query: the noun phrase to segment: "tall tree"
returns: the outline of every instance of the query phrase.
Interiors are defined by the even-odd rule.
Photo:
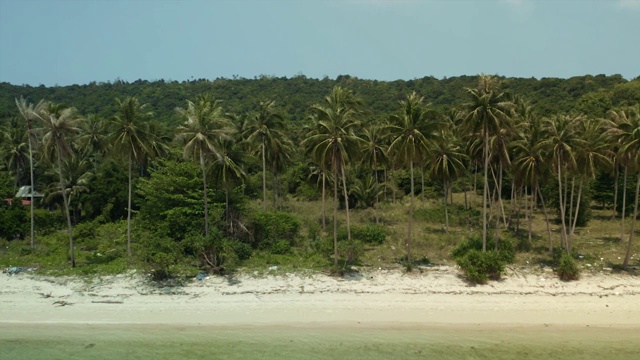
[[[566,178],[569,172],[575,171],[577,165],[576,160],[575,146],[577,145],[578,137],[576,133],[577,124],[584,119],[580,116],[561,115],[550,118],[544,119],[545,134],[545,138],[541,143],[546,147],[549,154],[553,156],[552,160],[556,174],[558,183],[558,198],[561,222],[561,243],[567,252],[571,252],[571,243],[568,237],[566,221],[567,200],[568,194],[563,188],[563,177]]]
[[[43,127],[42,146],[42,153],[44,158],[57,165],[59,180],[59,186],[62,193],[63,201],[63,206],[67,221],[70,251],[70,259],[72,268],[76,266],[75,257],[72,222],[70,214],[65,181],[64,167],[63,165],[66,159],[73,157],[74,153],[72,145],[74,138],[80,131],[80,121],[82,119],[75,108],[67,108],[48,102],[48,106],[41,108],[34,114]]]
[[[609,132],[612,137],[617,140],[619,145],[618,156],[622,161],[624,168],[625,177],[623,193],[623,199],[626,198],[626,179],[628,171],[635,172],[637,176],[637,182],[635,194],[634,209],[631,225],[627,250],[623,264],[623,267],[628,267],[633,243],[638,211],[640,192],[640,105],[623,110],[613,111],[608,114],[614,125]],[[624,214],[621,218],[624,225]],[[623,211],[626,204],[623,202]]]
[[[356,133],[360,124],[358,118],[360,114],[361,101],[349,90],[336,85],[323,103],[313,105],[311,109],[314,124],[308,137],[302,142],[314,160],[323,167],[329,164],[333,175],[334,189],[334,208],[333,215],[334,225],[333,229],[334,245],[334,265],[338,265],[337,237],[338,179],[342,179],[343,188],[346,210],[348,240],[351,244],[351,238],[348,194],[346,182],[346,173],[345,168],[353,157],[357,156],[362,140]]]
[[[465,133],[470,137],[470,141],[481,140],[482,142],[484,169],[483,200],[482,214],[483,220],[483,229],[482,233],[483,247],[483,251],[486,251],[487,229],[487,219],[488,179],[490,155],[490,145],[489,141],[491,136],[499,132],[502,127],[509,119],[513,104],[506,93],[501,90],[499,79],[486,75],[480,75],[477,88],[467,88],[466,90],[470,100],[465,106],[466,114],[463,121],[463,128]]]
[[[372,170],[372,174],[376,189],[378,187],[379,179],[378,171],[380,166],[385,166],[389,163],[389,159],[387,155],[388,142],[390,133],[390,128],[385,125],[374,124],[364,128],[362,134],[363,143],[362,164]],[[375,208],[379,202],[379,196],[377,192],[376,194],[374,206]],[[377,209],[376,211],[376,223],[379,219]]]
[[[15,101],[21,116],[25,120],[27,127],[27,134],[28,138],[27,140],[29,152],[30,186],[30,229],[31,247],[35,248],[35,231],[34,208],[34,198],[33,196],[35,192],[34,183],[34,179],[33,152],[35,136],[33,124],[34,119],[38,116],[34,115],[41,112],[47,107],[47,103],[43,99],[36,105],[29,103],[22,97],[19,99],[15,99]]]
[[[447,198],[453,181],[461,175],[465,169],[464,163],[466,157],[459,143],[459,139],[455,138],[450,129],[442,130],[434,143],[429,161],[431,169],[431,174],[433,178],[441,181],[443,188],[443,201],[445,213],[445,229],[448,234],[449,228],[448,203]]]
[[[135,97],[128,97],[123,100],[116,99],[117,107],[117,114],[111,118],[109,124],[110,135],[108,141],[117,154],[121,155],[127,159],[128,172],[128,192],[127,215],[127,251],[129,256],[131,256],[131,218],[133,187],[132,171],[134,163],[139,163],[143,161],[148,154],[152,152],[152,147],[155,141],[149,131],[149,127],[148,120],[152,117],[152,112],[148,110],[148,104],[140,104],[139,100]]]
[[[411,187],[410,190],[410,204],[407,241],[406,245],[407,257],[407,264],[411,264],[411,249],[415,190],[414,179],[414,168],[416,165],[422,168],[429,150],[430,142],[434,140],[437,135],[436,131],[440,128],[441,123],[439,118],[430,110],[430,105],[425,103],[423,97],[414,92],[400,102],[400,109],[399,113],[390,117],[391,123],[392,140],[388,150],[390,156],[394,159],[397,164],[405,165],[409,166]]]
[[[284,128],[284,123],[282,115],[276,109],[275,101],[270,100],[260,102],[256,111],[249,116],[249,124],[246,130],[247,133],[246,140],[255,145],[257,152],[261,158],[262,162],[263,211],[266,211],[267,202],[266,179],[266,163],[269,151],[272,157],[282,153],[277,150],[282,150],[282,139],[287,137],[282,131]],[[274,193],[276,192],[274,183]]]
[[[221,150],[217,146],[217,140],[228,137],[230,124],[225,117],[220,101],[215,99],[209,94],[198,96],[196,102],[187,101],[187,108],[177,108],[176,110],[182,120],[182,124],[177,129],[177,133],[176,138],[184,147],[183,155],[185,159],[196,159],[200,166],[202,174],[203,188],[204,218],[204,228],[205,236],[209,237],[209,214],[207,184],[206,160],[212,158],[218,158],[222,155]]]

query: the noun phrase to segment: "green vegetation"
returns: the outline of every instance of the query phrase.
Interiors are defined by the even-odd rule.
[[[115,273],[139,268],[158,279],[177,275],[194,276],[200,272],[229,273],[239,268],[329,269],[338,273],[353,266],[404,267],[409,270],[435,263],[457,262],[471,282],[483,283],[500,277],[508,263],[553,264],[562,279],[574,279],[587,264],[631,270],[638,266],[638,245],[634,243],[640,190],[640,79],[627,81],[618,76],[587,76],[568,79],[512,79],[482,75],[438,80],[431,78],[391,82],[368,81],[341,75],[338,79],[276,78],[199,80],[190,82],[121,82],[50,88],[0,84],[0,199],[9,199],[0,203],[0,265],[37,267],[40,271],[62,274]],[[31,188],[44,196],[14,198],[19,189]]]

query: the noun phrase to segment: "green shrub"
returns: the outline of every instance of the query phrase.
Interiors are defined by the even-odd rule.
[[[250,245],[243,242],[238,241],[234,241],[232,245],[232,247],[235,253],[239,260],[243,261],[249,259],[252,255],[253,251]]]
[[[498,253],[492,250],[484,252],[474,249],[472,249],[466,253],[463,257],[457,259],[457,263],[464,272],[468,280],[473,283],[484,284],[489,279],[498,280],[501,274],[504,270],[505,263],[503,262]]]
[[[0,200],[0,238],[10,239],[8,240],[17,239],[22,239],[25,235],[29,233],[30,225],[28,206],[23,206],[19,200],[14,201],[11,205],[1,199]]]
[[[378,245],[383,243],[386,238],[387,233],[384,227],[376,224],[370,224],[365,226],[356,226],[352,227],[352,237],[363,242],[367,244],[374,244]]]
[[[482,240],[481,236],[474,236],[469,238],[455,247],[452,254],[455,259],[461,258],[468,252],[471,250],[475,250],[482,251]],[[498,249],[497,253],[501,261],[502,261],[506,264],[514,262],[516,250],[512,242],[501,238],[498,243]],[[495,251],[495,240],[488,236],[486,248],[490,251]]]
[[[269,249],[272,254],[278,254],[282,255],[289,254],[291,251],[291,245],[289,241],[285,240],[280,240],[276,242]]]
[[[35,229],[38,235],[48,235],[53,233],[58,230],[63,229],[66,225],[66,220],[63,213],[56,211],[49,211],[45,209],[34,209],[34,215]]]
[[[300,225],[300,221],[292,214],[284,212],[259,212],[254,217],[252,221],[253,235],[256,247],[262,249],[269,249],[281,240],[287,240],[291,246],[299,233]]]
[[[515,262],[515,249],[512,243],[509,241],[501,239],[498,243],[498,251],[495,250],[495,241],[487,238],[487,251],[482,252],[482,238],[478,236],[473,236],[460,244],[453,250],[453,256],[460,267],[470,282],[482,284],[486,283],[488,279],[499,279],[504,269],[504,265]]]
[[[571,255],[564,251],[562,251],[558,259],[557,273],[560,279],[564,281],[578,280],[580,275],[580,270],[577,265],[575,260]]]

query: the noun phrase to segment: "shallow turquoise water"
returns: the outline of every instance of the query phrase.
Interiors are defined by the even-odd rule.
[[[640,329],[557,327],[500,327],[466,326],[396,327],[320,326],[253,326],[241,327],[142,325],[74,325],[42,324],[0,324],[0,360],[21,359],[221,359],[472,359],[635,359],[640,352]]]

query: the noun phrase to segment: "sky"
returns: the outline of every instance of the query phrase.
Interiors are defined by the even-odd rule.
[[[416,79],[429,76],[438,78],[485,73],[513,77],[569,77],[590,74],[620,75],[629,80],[640,76],[640,0],[234,0],[0,0],[0,82],[51,86],[113,81],[210,79],[259,76],[333,78],[342,75],[387,81]]]

